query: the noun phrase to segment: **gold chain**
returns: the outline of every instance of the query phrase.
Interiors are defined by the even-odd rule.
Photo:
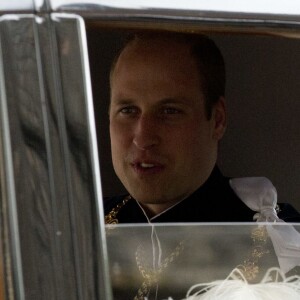
[[[144,279],[141,286],[138,290],[137,294],[134,298],[134,300],[144,300],[148,293],[149,293],[150,289],[153,284],[157,284],[159,280],[159,278],[163,272],[180,254],[183,251],[184,247],[184,243],[182,240],[176,247],[174,251],[167,257],[164,260],[157,270],[149,269],[148,271],[146,265],[143,261],[143,257],[145,257],[146,256],[141,245],[138,248],[136,252],[136,262],[139,270],[141,274]]]
[[[250,254],[244,261],[243,264],[236,266],[240,269],[247,280],[247,281],[251,281],[255,279],[259,272],[259,268],[258,265],[259,259],[263,257],[264,255],[270,253],[268,252],[270,251],[265,248],[267,241],[268,236],[267,231],[265,226],[260,226],[252,230],[251,237],[254,245]]]
[[[138,248],[136,252],[136,262],[139,270],[144,280],[141,286],[138,290],[137,294],[134,298],[134,300],[144,300],[149,292],[152,285],[158,283],[159,277],[162,273],[169,265],[171,263],[177,258],[184,248],[183,241],[177,245],[177,246],[173,252],[167,257],[156,271],[151,269],[152,270],[146,270],[146,268],[142,258],[146,256],[141,254],[144,252],[141,245]],[[129,195],[128,195],[115,207],[105,216],[105,224],[115,225],[119,223],[117,216],[122,207],[125,206],[128,201],[133,198]]]
[[[118,214],[120,210],[131,198],[130,194],[123,199],[121,203],[120,203],[109,212],[105,217],[105,224],[118,224],[117,214]]]

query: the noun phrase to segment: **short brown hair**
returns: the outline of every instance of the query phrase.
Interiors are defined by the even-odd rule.
[[[121,53],[128,45],[134,41],[140,40],[142,41],[155,39],[159,38],[176,40],[175,41],[189,45],[191,54],[195,58],[201,79],[202,87],[205,98],[205,106],[208,119],[212,118],[211,117],[213,105],[218,101],[221,96],[225,96],[225,84],[226,80],[224,59],[219,49],[212,39],[204,35],[188,33],[168,32],[148,31],[150,32],[136,32],[127,36],[121,48],[115,58],[112,65],[110,73],[110,78],[111,78],[116,64]]]

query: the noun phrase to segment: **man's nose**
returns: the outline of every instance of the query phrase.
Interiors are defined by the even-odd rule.
[[[142,150],[146,150],[150,148],[151,148],[159,143],[159,136],[158,123],[156,119],[155,121],[155,118],[151,116],[145,116],[141,115],[137,121],[134,132],[133,143],[138,149]]]

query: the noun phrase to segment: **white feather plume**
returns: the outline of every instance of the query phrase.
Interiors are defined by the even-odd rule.
[[[198,284],[191,287],[188,292],[186,298],[183,300],[226,300],[281,300],[285,299],[292,300],[300,300],[300,276],[296,276],[286,277],[279,268],[270,268],[265,275],[261,282],[256,284],[249,284],[240,270],[235,268],[225,280],[219,280],[209,283]]]

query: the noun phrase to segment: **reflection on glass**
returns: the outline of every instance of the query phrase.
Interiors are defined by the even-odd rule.
[[[189,288],[197,284],[205,284],[197,287],[190,294],[195,293],[203,288],[207,288],[207,283],[211,283],[211,294],[215,285],[224,287],[238,283],[242,288],[247,286],[253,289],[258,288],[268,295],[268,284],[274,284],[273,290],[276,290],[275,283],[283,287],[283,282],[287,280],[287,287],[290,299],[294,299],[292,293],[300,297],[300,274],[299,270],[300,262],[300,227],[285,224],[277,225],[259,225],[223,224],[215,225],[196,225],[140,226],[131,226],[121,225],[107,227],[108,246],[110,270],[114,296],[114,300],[129,299],[140,300],[186,299]],[[198,299],[218,299],[216,298],[203,298],[206,292]],[[221,281],[215,283],[216,279]]]
[[[5,300],[4,287],[4,258],[2,250],[3,244],[2,238],[0,235],[0,300]],[[2,233],[0,230],[0,234],[2,234]],[[1,230],[1,226],[0,229]]]

